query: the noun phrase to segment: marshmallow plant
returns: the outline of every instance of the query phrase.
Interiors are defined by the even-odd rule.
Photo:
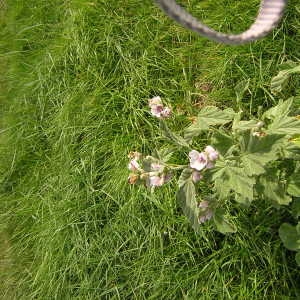
[[[300,116],[292,116],[291,111],[295,112],[294,97],[285,101],[280,100],[278,104],[257,117],[250,120],[244,120],[241,111],[235,113],[231,108],[223,109],[213,106],[203,107],[199,112],[197,117],[189,118],[194,121],[179,133],[172,132],[167,124],[169,119],[174,118],[171,108],[163,104],[162,99],[158,96],[149,100],[150,114],[158,120],[163,138],[168,141],[168,145],[160,149],[153,151],[152,155],[143,155],[135,151],[129,154],[130,161],[128,167],[130,171],[128,182],[132,184],[141,184],[153,191],[161,187],[170,181],[174,182],[177,177],[177,196],[178,202],[193,228],[197,231],[208,222],[214,224],[216,230],[222,233],[231,233],[237,230],[230,213],[230,208],[234,203],[248,207],[255,200],[267,200],[276,207],[287,206],[292,202],[297,219],[300,215]],[[300,222],[296,227],[286,223],[280,227],[280,237],[288,248],[296,251],[300,250]],[[185,162],[177,164],[178,158]],[[296,258],[299,263],[300,256],[298,252]]]

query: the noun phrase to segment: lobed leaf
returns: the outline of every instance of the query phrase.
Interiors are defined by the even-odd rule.
[[[276,76],[272,78],[271,83],[271,92],[274,94],[281,92],[284,87],[287,83],[292,74],[299,73],[300,73],[300,67],[299,65],[288,69],[286,69],[279,72]]]
[[[193,174],[193,169],[189,168],[185,168],[182,172],[178,180],[178,184],[180,188],[186,184],[187,182],[187,181],[191,180],[192,172]]]
[[[270,162],[278,159],[278,151],[283,141],[283,136],[274,134],[261,137],[252,136],[251,132],[248,131],[243,135],[241,144],[242,146],[241,161],[246,173],[250,176],[263,174],[265,172],[265,168],[266,164]]]
[[[219,125],[223,125],[233,120],[235,113],[231,108],[228,108],[224,110],[222,110],[214,106],[207,106],[200,110],[200,111],[197,117],[196,123],[190,126],[184,131],[184,135],[185,139],[189,141],[194,137],[198,136],[202,131],[208,130],[210,126]]]
[[[233,145],[234,147],[234,141],[233,137],[221,131],[215,131],[213,135],[211,140],[211,144],[216,148],[221,155],[225,156],[232,147]]]
[[[297,173],[295,173],[290,177],[288,181],[288,185],[287,192],[291,195],[296,197],[300,197],[300,174],[298,169]]]
[[[187,217],[196,232],[199,228],[199,217],[200,209],[198,208],[198,204],[196,200],[196,196],[195,187],[192,181],[188,180],[179,190],[177,194],[177,198],[183,210],[184,215]]]
[[[253,187],[255,183],[255,179],[249,176],[245,173],[244,168],[229,165],[225,164],[225,166],[221,166],[218,164],[216,164],[216,170],[212,177],[213,180],[215,180],[215,189],[217,193],[222,199],[226,198],[231,190],[241,195],[245,199],[251,202],[253,199]]]
[[[300,234],[297,232],[296,227],[293,226],[287,223],[284,223],[280,226],[279,231],[279,235],[284,245],[287,249],[295,251],[300,250]]]
[[[246,91],[248,90],[250,82],[250,79],[246,79],[241,81],[236,85],[234,89],[236,94],[237,101],[239,102],[243,97]]]
[[[223,210],[219,209],[217,209],[214,214],[214,215],[213,219],[217,230],[218,231],[224,234],[229,233],[235,233],[237,230],[236,226],[230,222],[228,220],[224,215],[224,214]]]
[[[295,218],[296,218],[300,217],[300,198],[296,198],[293,200],[292,207],[292,213]]]
[[[288,205],[292,200],[292,199],[286,192],[286,187],[284,183],[279,181],[277,174],[276,174],[274,169],[270,169],[268,173],[266,175],[262,176],[259,178],[259,182],[257,187],[260,194],[266,199],[276,203],[280,205]],[[271,172],[274,171],[273,173]]]

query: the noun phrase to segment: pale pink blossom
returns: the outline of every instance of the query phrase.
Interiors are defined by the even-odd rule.
[[[193,150],[189,153],[190,163],[190,167],[199,171],[200,171],[206,167],[208,160],[206,154],[202,152],[201,153],[197,152],[199,151]]]
[[[128,165],[128,169],[131,171],[135,171],[139,169],[140,167],[140,166],[136,159],[132,159],[129,163]]]
[[[171,108],[167,107],[164,106],[159,96],[157,96],[149,100],[149,106],[151,109],[151,114],[156,117],[161,119],[170,117],[171,113]]]
[[[211,169],[215,167],[215,165],[212,161],[208,161],[207,166],[206,164],[206,169]]]
[[[152,107],[152,106],[162,104],[161,98],[160,96],[157,96],[153,97],[154,98],[148,100],[149,106]]]
[[[154,176],[150,176],[149,179],[149,186],[153,186],[155,187],[162,186],[164,183],[164,177]]]
[[[161,113],[161,117],[166,118],[170,117],[172,112],[171,109],[172,108],[166,107],[165,107],[163,111]]]
[[[198,206],[201,210],[201,212],[199,218],[199,223],[203,223],[209,220],[213,217],[213,212],[211,208],[209,208],[209,202],[207,201],[201,201]]]
[[[208,147],[207,145],[204,151],[207,155],[210,161],[215,161],[217,158],[218,160],[219,154],[212,146],[208,145]]]
[[[195,183],[201,180],[203,177],[200,172],[196,171],[193,171],[192,175],[192,179],[194,183]]]
[[[209,206],[209,202],[207,201],[201,201],[198,206],[200,208],[208,208]]]
[[[172,173],[168,173],[164,174],[164,183],[166,183],[170,181],[172,179],[173,175]]]
[[[207,209],[204,214],[202,214],[199,218],[199,223],[203,223],[209,220],[213,217],[213,211],[211,209]]]

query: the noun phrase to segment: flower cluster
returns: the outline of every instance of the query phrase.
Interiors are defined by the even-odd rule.
[[[214,162],[218,159],[219,155],[219,154],[213,147],[208,145],[203,152],[199,153],[198,151],[194,150],[190,151],[189,155],[190,163],[190,167],[194,170],[192,176],[193,182],[197,182],[202,179],[202,176],[199,172],[205,169],[210,169],[214,167]]]
[[[137,152],[129,152],[131,153],[127,156],[131,159],[128,165],[128,168],[131,172],[128,178],[128,182],[131,184],[142,183],[148,187],[157,187],[161,186],[166,183],[172,178],[172,174],[167,171],[165,165],[164,165],[152,157],[150,156],[143,158],[141,154]]]
[[[209,202],[207,201],[201,201],[198,206],[200,209],[199,223],[203,223],[211,219],[213,215],[213,211],[209,206]]]
[[[149,106],[151,110],[151,114],[156,117],[160,119],[162,119],[170,117],[171,113],[171,108],[167,107],[164,106],[159,96],[157,96],[149,100]]]

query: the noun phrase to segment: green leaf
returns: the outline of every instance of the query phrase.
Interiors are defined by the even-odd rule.
[[[235,131],[244,131],[255,128],[256,126],[257,128],[257,123],[259,123],[255,120],[251,120],[247,121],[238,121],[233,124],[232,129]]]
[[[167,163],[165,162],[168,162],[170,160],[173,154],[176,150],[176,148],[172,147],[165,147],[154,151],[154,155],[159,161]]]
[[[274,119],[273,123],[270,124],[266,132],[269,134],[276,134],[293,135],[300,134],[300,120],[299,120],[295,117],[278,117]]]
[[[271,92],[274,94],[281,92],[284,87],[287,83],[292,74],[299,73],[300,73],[300,67],[299,65],[292,68],[283,70],[279,72],[276,76],[272,78],[271,83]]]
[[[147,157],[143,159],[142,164],[143,171],[144,169],[146,172],[150,172],[152,170],[151,165],[151,164],[156,162],[156,160],[151,156],[147,156]]]
[[[191,180],[192,172],[193,174],[193,169],[189,168],[185,168],[182,172],[179,178],[178,183],[178,184],[180,188],[186,184],[187,182],[187,181]]]
[[[263,115],[263,118],[267,118],[268,119],[273,120],[277,118],[283,118],[288,116],[291,110],[292,105],[294,100],[294,97],[291,97],[285,101],[281,100],[279,100],[279,103],[275,106],[266,111]]]
[[[237,193],[235,195],[235,201],[247,207],[249,207],[251,203],[251,201],[249,201],[249,199],[245,197],[244,196]]]
[[[179,190],[177,194],[177,198],[183,210],[183,212],[190,222],[193,228],[197,231],[199,228],[199,217],[200,209],[198,208],[198,204],[196,200],[196,196],[195,187],[192,181],[188,180]]]
[[[189,145],[184,138],[177,134],[172,132],[168,127],[165,121],[161,120],[160,123],[160,128],[164,137],[173,143],[178,146],[189,147]]]
[[[296,197],[300,197],[300,175],[299,171],[296,173],[295,173],[289,178],[288,183],[288,187],[287,192],[291,195]]]
[[[284,245],[287,249],[295,251],[300,250],[300,234],[297,232],[296,227],[293,226],[287,223],[284,223],[280,226],[279,231],[279,235]]]
[[[196,123],[190,126],[184,131],[184,135],[185,139],[189,141],[194,137],[198,136],[202,131],[208,130],[210,126],[219,125],[223,125],[227,123],[232,121],[235,114],[233,110],[229,108],[224,110],[220,110],[219,108],[212,106],[207,106],[200,110],[200,111],[197,117]]]
[[[300,252],[297,252],[295,258],[297,265],[300,266]]]
[[[229,233],[235,233],[237,230],[235,225],[228,221],[224,215],[223,210],[219,209],[217,209],[214,214],[214,215],[213,219],[216,226],[217,231],[218,231],[224,234]]]
[[[300,198],[294,198],[292,205],[292,213],[295,218],[296,218],[300,217]]]
[[[278,156],[278,150],[282,144],[283,138],[281,135],[269,135],[262,137],[257,137],[252,135],[250,131],[247,131],[243,136],[241,143],[242,147],[241,161],[246,173],[250,176],[255,175],[259,175],[264,173],[266,164],[272,161],[277,160]]]
[[[232,136],[228,135],[221,131],[215,131],[213,135],[211,140],[211,144],[218,150],[218,152],[224,156],[226,155],[229,150],[234,144],[234,140]]]
[[[238,102],[242,99],[245,93],[248,89],[249,87],[250,79],[246,79],[241,81],[235,86],[234,91],[235,89],[236,97]]]
[[[253,201],[253,187],[255,183],[255,179],[251,177],[246,174],[243,168],[227,165],[221,166],[217,163],[215,167],[215,172],[212,177],[213,180],[215,180],[215,189],[220,198],[225,199],[228,195],[229,191],[233,190],[249,201]]]
[[[264,198],[280,205],[287,205],[292,201],[291,197],[287,195],[286,191],[286,187],[284,183],[280,182],[277,174],[275,169],[269,169],[267,174],[264,175],[259,178],[259,182],[257,186],[257,189],[259,193],[259,195],[263,195]]]

